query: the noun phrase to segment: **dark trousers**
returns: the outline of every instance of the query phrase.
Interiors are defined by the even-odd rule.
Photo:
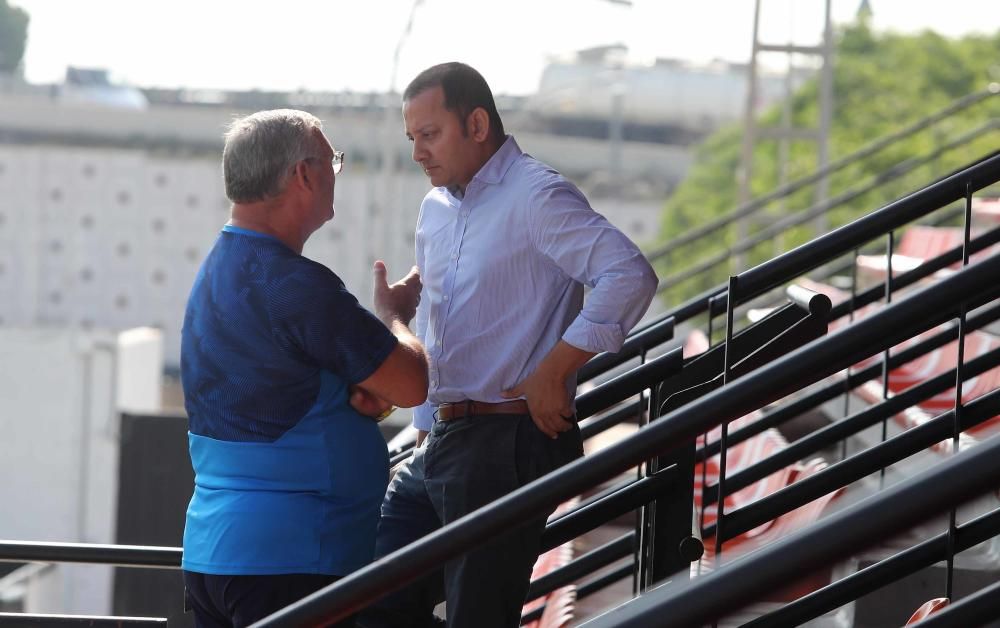
[[[497,499],[582,455],[582,440],[577,426],[553,440],[541,433],[528,415],[491,415],[436,422],[425,443],[394,477],[383,503],[376,546],[376,558],[380,558]],[[514,628],[520,625],[520,615],[548,513],[542,513],[537,518],[446,564],[444,568],[399,591],[391,593],[360,615],[359,623],[367,628],[421,628],[434,625],[433,607],[446,598],[448,628]]]
[[[184,578],[187,600],[194,615],[197,628],[238,628],[249,625],[281,609],[338,580],[338,576],[310,574],[257,575],[239,576],[213,575],[184,571]],[[353,618],[335,624],[335,628],[353,628],[355,624]]]

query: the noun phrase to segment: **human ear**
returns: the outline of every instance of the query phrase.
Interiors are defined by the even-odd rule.
[[[490,123],[489,116],[484,108],[479,107],[469,114],[469,126],[473,139],[478,142],[486,141],[490,134]]]
[[[293,168],[292,177],[298,186],[307,189],[312,189],[312,181],[311,174],[307,162],[304,160],[299,160]]]

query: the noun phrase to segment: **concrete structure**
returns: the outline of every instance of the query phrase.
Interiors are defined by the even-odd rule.
[[[0,478],[0,538],[31,541],[114,543],[119,457],[119,413],[125,409],[158,411],[162,360],[162,339],[156,330],[132,330],[120,336],[102,329],[0,326],[0,413]],[[112,575],[110,566],[64,565],[42,568],[28,564],[4,578],[0,599],[8,604],[19,597],[24,611],[49,613],[110,614]]]
[[[120,328],[148,325],[164,331],[166,364],[179,364],[179,336],[187,294],[202,259],[228,216],[229,204],[223,193],[220,162],[222,132],[229,119],[247,110],[186,104],[154,105],[145,110],[111,108],[92,104],[69,104],[45,90],[8,88],[0,102],[0,325],[42,325]],[[336,218],[313,236],[304,253],[334,269],[364,304],[370,303],[370,267],[375,258],[385,259],[393,275],[402,274],[413,264],[412,233],[419,202],[428,188],[427,180],[411,162],[401,123],[389,125],[384,111],[343,107],[318,111],[335,145],[348,153],[345,173],[337,179]],[[524,149],[569,174],[591,195],[595,206],[639,242],[650,242],[656,231],[662,195],[630,201],[628,209],[602,194],[600,171],[607,162],[607,142],[592,139],[523,133],[512,127]],[[625,170],[639,177],[678,181],[688,164],[687,151],[676,146],[628,142],[621,153]]]

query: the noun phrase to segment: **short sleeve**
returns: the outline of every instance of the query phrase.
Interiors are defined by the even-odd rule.
[[[293,272],[285,274],[284,284],[272,300],[272,331],[284,350],[298,353],[302,359],[337,374],[350,383],[356,384],[366,379],[377,370],[397,345],[398,340],[377,317],[358,302],[337,275],[322,265],[302,259],[303,264]]]

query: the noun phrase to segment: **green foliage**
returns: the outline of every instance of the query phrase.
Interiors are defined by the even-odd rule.
[[[929,31],[914,35],[872,32],[864,20],[838,32],[834,68],[834,105],[829,147],[831,161],[916,122],[965,95],[984,89],[992,81],[1000,81],[1000,34],[951,40]],[[697,148],[691,171],[666,204],[661,227],[662,244],[737,208],[742,129],[735,125],[718,130]],[[1000,94],[927,128],[830,176],[828,199],[860,188],[901,163],[931,156],[939,148],[995,119],[1000,121]],[[999,129],[990,129],[973,135],[973,140],[946,151],[894,179],[833,208],[826,220],[831,229],[911,192],[997,148],[1000,138]],[[677,284],[665,294],[672,305],[723,282],[732,270],[729,263],[737,235],[733,226],[674,250],[657,262],[660,279],[666,279],[713,258],[721,261],[714,269]],[[815,188],[807,186],[782,201],[771,203],[749,220],[749,235],[762,241],[747,252],[747,264],[757,264],[816,236],[812,220],[776,236],[760,231],[777,220],[788,219],[815,204]],[[754,150],[751,185],[754,199],[774,190],[780,184],[778,142],[759,139]],[[818,81],[812,79],[794,93],[791,114],[793,127],[817,129],[819,121]],[[786,182],[811,174],[817,167],[817,148],[814,142],[792,141],[789,146]],[[759,127],[780,126],[780,105],[761,114]]]
[[[22,8],[10,6],[7,0],[0,0],[0,72],[11,73],[18,71],[25,51],[29,18],[28,14]]]

